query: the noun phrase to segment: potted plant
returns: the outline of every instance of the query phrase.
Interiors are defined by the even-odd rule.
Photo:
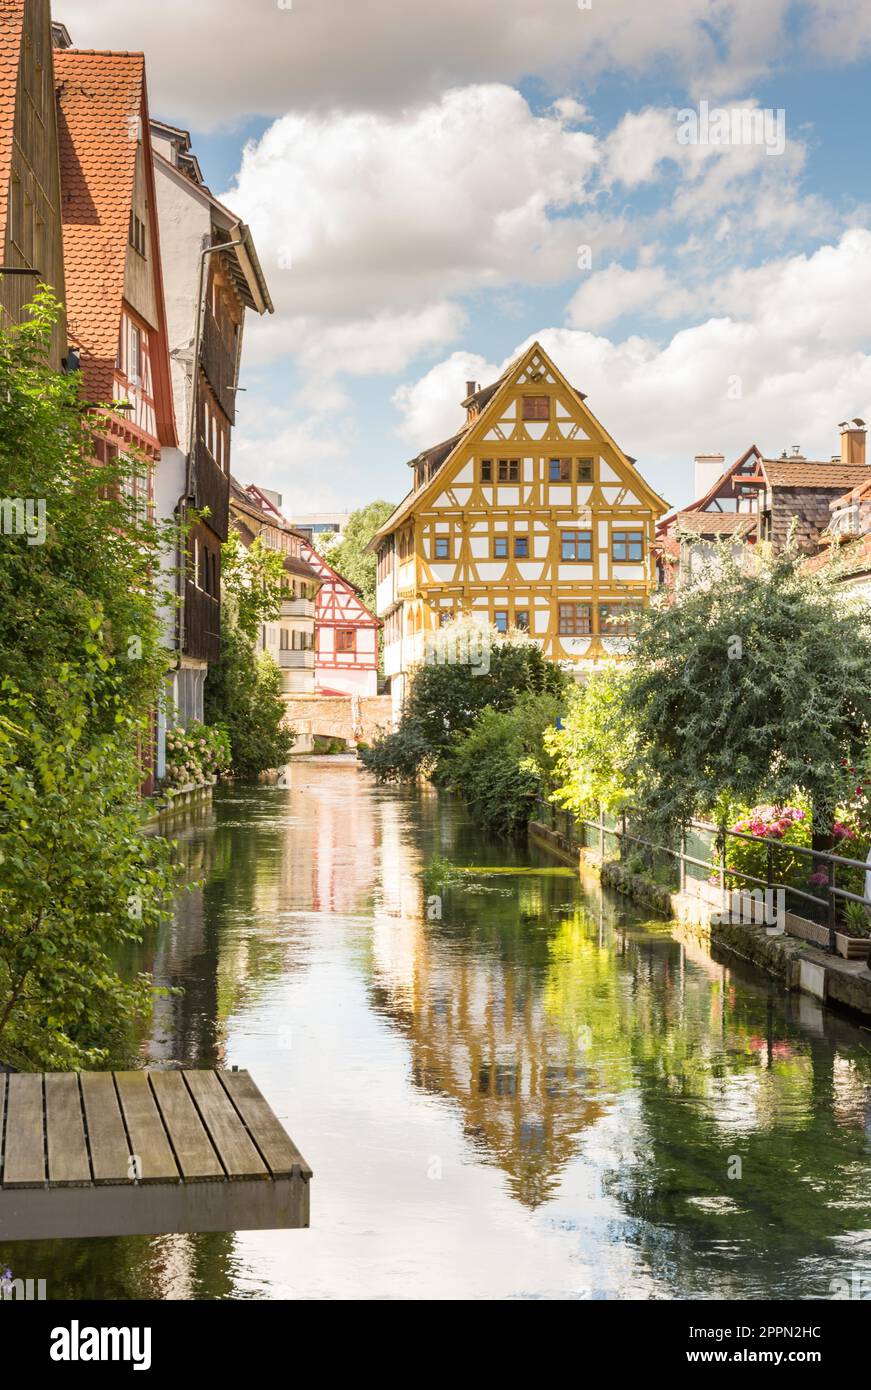
[[[871,922],[866,904],[854,901],[847,901],[844,906],[842,920],[844,929],[840,931],[836,930],[835,937],[838,953],[849,960],[867,960],[871,951]]]

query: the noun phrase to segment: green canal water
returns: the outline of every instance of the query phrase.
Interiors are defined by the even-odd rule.
[[[666,923],[647,921],[620,901],[582,890],[576,875],[535,850],[507,847],[470,824],[461,806],[434,793],[379,789],[347,759],[295,762],[288,787],[219,790],[211,810],[178,825],[179,848],[196,889],[180,899],[175,920],[134,964],[185,993],[160,1001],[140,1051],[142,1064],[247,1067],[314,1168],[311,1230],[0,1245],[0,1263],[18,1277],[46,1278],[49,1298],[369,1298],[452,1297],[730,1299],[830,1297],[833,1278],[871,1277],[871,1032],[770,986],[732,961],[718,961]]]

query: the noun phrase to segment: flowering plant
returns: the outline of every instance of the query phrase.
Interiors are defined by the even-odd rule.
[[[229,736],[223,728],[216,726],[206,726],[193,720],[186,729],[178,726],[168,730],[166,737],[166,783],[172,787],[191,785],[212,785],[230,769],[231,753]]]
[[[789,886],[805,888],[812,863],[808,856],[789,852],[789,846],[811,847],[810,817],[806,808],[799,805],[786,806],[758,805],[739,817],[729,828],[734,831],[755,836],[774,845],[771,855],[773,882]],[[730,886],[753,888],[753,884],[735,875],[729,878],[729,869],[766,883],[769,853],[767,844],[726,836],[726,871]]]

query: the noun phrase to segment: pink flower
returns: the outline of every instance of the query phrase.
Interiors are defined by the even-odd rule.
[[[828,884],[828,871],[824,869],[818,869],[808,877],[808,884],[819,885]]]

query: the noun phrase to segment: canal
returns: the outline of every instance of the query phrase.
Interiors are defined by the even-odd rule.
[[[15,1277],[46,1278],[48,1298],[780,1298],[831,1297],[833,1279],[871,1274],[871,1033],[799,996],[786,996],[734,961],[715,960],[689,937],[589,888],[542,852],[507,846],[471,825],[461,805],[432,792],[379,789],[351,760],[321,758],[294,762],[288,787],[220,788],[212,809],[178,823],[179,851],[195,888],[181,896],[174,922],[130,964],[183,991],[160,998],[141,1048],[141,1064],[248,1067],[313,1167],[312,1230],[1,1245],[0,1262]]]

